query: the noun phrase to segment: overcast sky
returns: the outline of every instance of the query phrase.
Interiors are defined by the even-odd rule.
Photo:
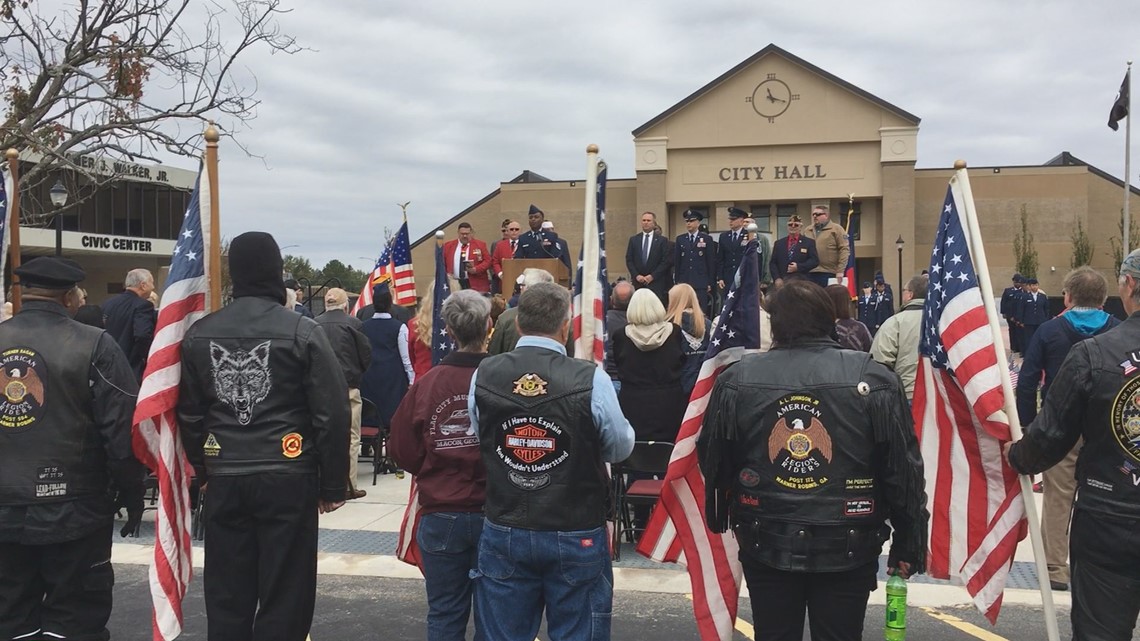
[[[527,168],[552,179],[582,179],[587,143],[598,143],[614,178],[634,177],[632,131],[771,42],[921,118],[918,167],[949,167],[957,157],[974,166],[1040,164],[1064,150],[1119,177],[1123,172],[1124,127],[1113,133],[1105,124],[1129,58],[1140,58],[1140,11],[1135,0],[1087,1],[884,2],[628,1],[531,2],[423,0],[284,0],[295,7],[281,25],[311,50],[291,57],[252,51],[242,62],[257,78],[262,105],[256,118],[237,131],[242,142],[265,159],[249,158],[223,138],[221,176],[223,235],[230,237],[253,228],[272,232],[286,252],[303,255],[319,267],[332,257],[366,270],[379,252],[383,227],[399,226],[399,202],[407,201],[413,241]],[[478,235],[489,240],[498,234],[489,228]]]

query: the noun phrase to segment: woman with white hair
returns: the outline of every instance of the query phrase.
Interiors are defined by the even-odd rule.
[[[681,379],[685,358],[681,328],[669,321],[659,298],[650,289],[640,289],[633,294],[627,312],[627,326],[613,335],[613,357],[622,383],[619,400],[623,413],[633,427],[637,440],[675,441],[688,400],[683,392]]]

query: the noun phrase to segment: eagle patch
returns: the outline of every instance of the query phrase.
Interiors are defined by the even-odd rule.
[[[826,417],[818,399],[808,394],[798,393],[781,398],[776,404],[773,422],[768,438],[768,458],[773,465],[773,479],[777,484],[792,490],[810,490],[828,483],[828,469],[833,461],[833,447],[831,437],[826,427]]]
[[[46,365],[40,355],[33,349],[26,347],[11,347],[0,353],[0,430],[12,433],[22,432],[32,428],[44,412],[47,404],[46,389],[47,374]]]

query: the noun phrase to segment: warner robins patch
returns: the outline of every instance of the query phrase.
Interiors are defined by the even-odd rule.
[[[543,417],[535,416],[517,416],[509,419],[499,426],[496,438],[496,454],[510,470],[509,479],[519,488],[525,490],[541,489],[551,482],[549,474],[569,459],[570,436],[562,427]]]
[[[299,434],[294,432],[286,435],[282,438],[282,445],[283,455],[287,458],[293,459],[301,455],[302,449],[303,437]]]
[[[30,430],[46,410],[46,383],[48,379],[46,363],[36,351],[27,347],[10,347],[0,352],[0,429],[10,433],[17,433]]]
[[[769,421],[773,421],[768,441],[768,457],[776,467],[773,480],[781,486],[794,490],[810,490],[821,486],[828,482],[827,471],[832,461],[833,452],[831,438],[825,426],[824,409],[818,399],[806,393],[796,393],[781,398],[777,403]]]
[[[546,388],[548,383],[542,379],[537,374],[531,373],[527,373],[514,382],[513,393],[526,397],[534,397],[548,393]]]
[[[1128,380],[1121,389],[1114,401],[1110,414],[1110,426],[1114,435],[1122,449],[1135,460],[1140,461],[1140,376]]]

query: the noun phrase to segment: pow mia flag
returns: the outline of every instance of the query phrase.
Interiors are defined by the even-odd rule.
[[[1130,69],[1126,74],[1123,81],[1116,100],[1112,106],[1108,122],[1108,126],[1115,131],[1119,129],[1118,122],[1129,115],[1130,97]]]

